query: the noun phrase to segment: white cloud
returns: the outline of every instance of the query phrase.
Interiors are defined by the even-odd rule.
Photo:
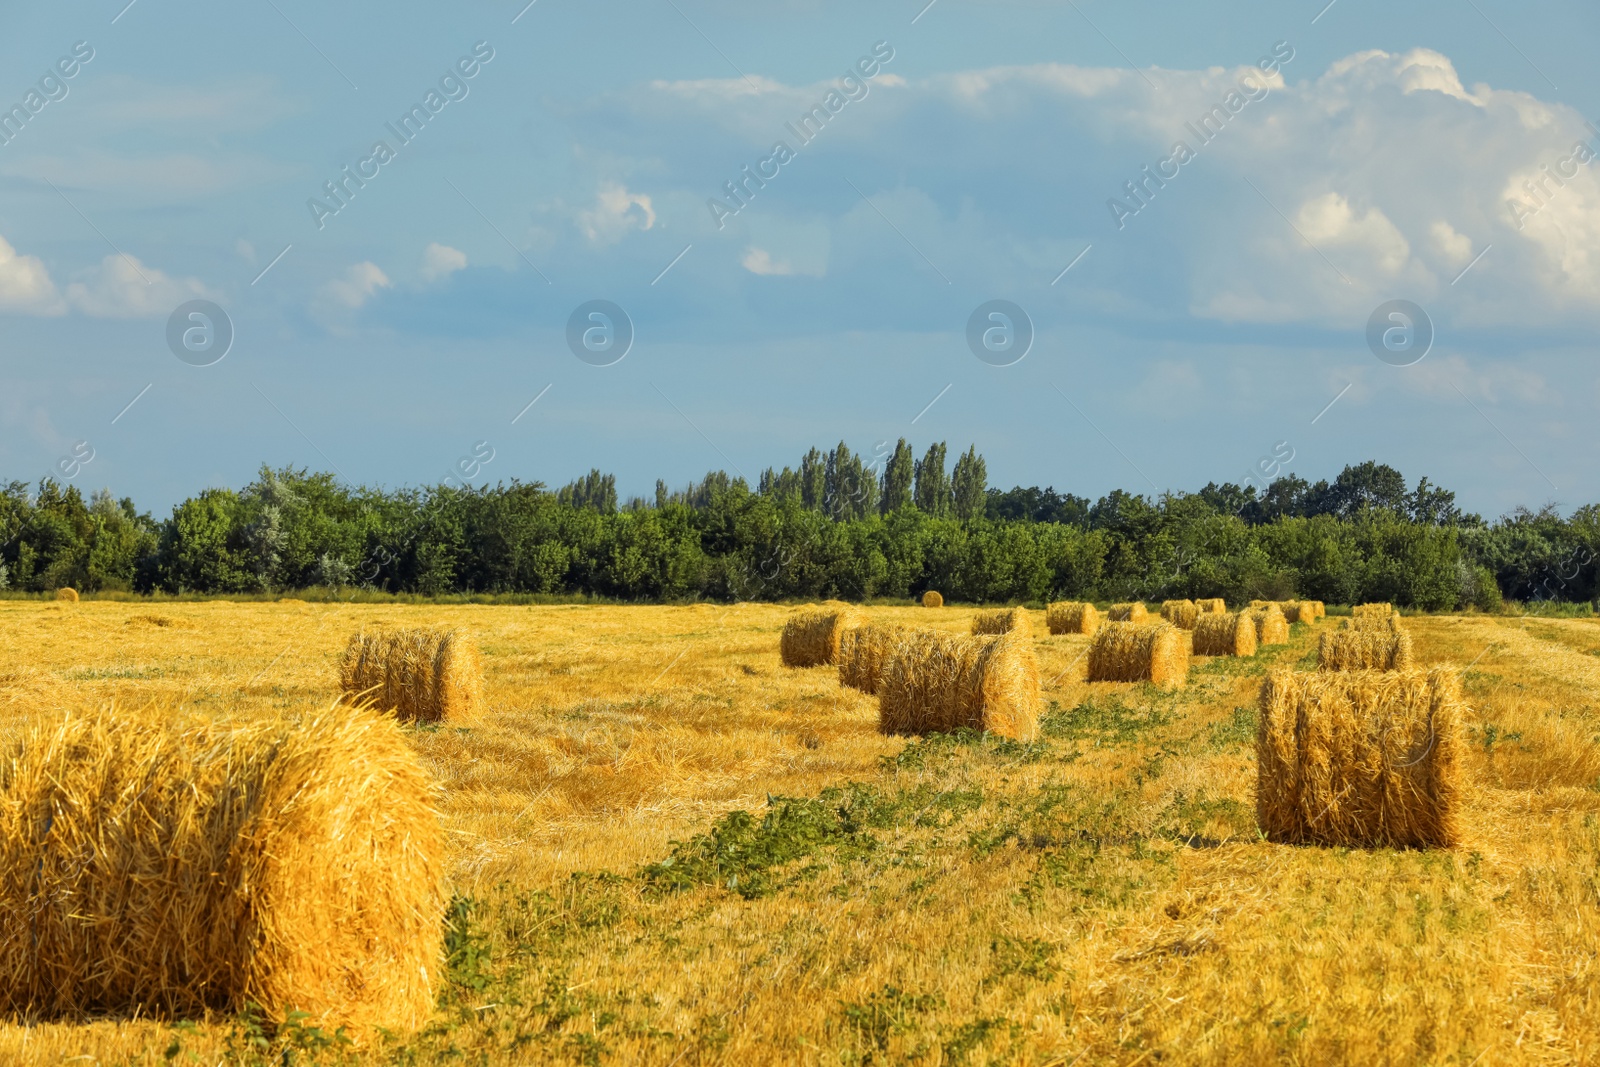
[[[577,217],[580,227],[591,242],[602,245],[617,244],[630,230],[651,230],[657,218],[649,195],[630,193],[624,185],[612,181],[601,185],[594,208],[578,211]]]
[[[358,309],[381,289],[392,288],[392,283],[385,273],[371,261],[364,261],[348,268],[343,275],[327,283],[323,291],[324,296],[334,303],[349,309]]]
[[[168,316],[177,305],[189,300],[211,295],[197,279],[175,279],[131,256],[113,253],[105,257],[98,266],[80,274],[79,279],[69,284],[66,291],[67,299],[76,310],[93,317],[106,318],[150,318]]]
[[[464,269],[468,264],[468,259],[464,252],[451,247],[434,242],[429,244],[424,251],[420,274],[424,281],[430,283],[446,277],[452,273]]]
[[[63,315],[67,305],[62,299],[43,262],[32,255],[19,255],[4,238],[0,236],[0,312],[48,316]]]
[[[1384,273],[1392,275],[1400,271],[1410,259],[1410,245],[1398,229],[1379,209],[1371,208],[1358,214],[1344,197],[1336,193],[1328,193],[1308,201],[1301,206],[1297,220],[1298,227],[1312,244],[1358,249],[1370,253],[1374,265]]]
[[[1458,232],[1447,221],[1437,220],[1430,227],[1429,232],[1435,251],[1453,266],[1466,264],[1473,257],[1473,249],[1471,239]]]
[[[747,271],[759,275],[789,275],[794,273],[792,266],[785,262],[779,261],[775,262],[766,250],[750,246],[741,258],[741,264]]]

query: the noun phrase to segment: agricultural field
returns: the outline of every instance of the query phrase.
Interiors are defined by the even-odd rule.
[[[787,606],[439,606],[81,601],[0,601],[0,741],[60,707],[178,705],[219,718],[247,720],[326,708],[338,694],[338,659],[353,631],[384,626],[458,627],[475,636],[485,665],[487,712],[470,724],[407,727],[407,737],[439,785],[452,893],[449,966],[434,1016],[420,1032],[347,1044],[341,1035],[293,1021],[270,1038],[249,1014],[196,1020],[116,1019],[0,1024],[0,1062],[137,1064],[251,1062],[738,1064],[1429,1063],[1595,1062],[1600,1043],[1600,621],[1477,615],[1408,617],[1416,663],[1464,666],[1469,738],[1463,844],[1448,852],[1282,846],[1261,839],[1254,809],[1257,693],[1270,666],[1313,667],[1321,619],[1246,657],[1196,657],[1182,688],[1084,681],[1089,636],[1033,634],[1046,705],[1037,741],[959,733],[916,740],[879,734],[875,698],[839,685],[834,668],[787,669],[778,660]],[[868,607],[870,618],[967,633],[973,608]]]

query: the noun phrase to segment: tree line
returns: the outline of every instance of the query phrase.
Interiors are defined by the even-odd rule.
[[[618,500],[614,477],[596,470],[552,492],[538,481],[384,489],[343,485],[330,474],[264,467],[244,489],[206,488],[159,520],[101,489],[86,499],[71,482],[9,483],[0,492],[0,589],[41,592],[69,585],[81,590],[220,594],[354,588],[434,596],[469,592],[586,595],[635,601],[912,597],[931,587],[959,602],[1023,602],[1223,597],[1232,602],[1302,596],[1339,604],[1381,600],[1432,610],[1499,607],[1502,599],[1595,602],[1600,506],[1587,505],[1570,516],[1520,509],[1491,523],[1456,508],[1454,494],[1422,478],[1413,486],[1394,468],[1373,461],[1347,467],[1332,483],[1284,474],[1261,487],[1226,483],[1152,497],[1116,490],[1094,501],[1047,487],[989,488],[984,458],[972,447],[949,464],[946,443],[933,444],[918,459],[904,439],[870,457],[840,446],[806,452],[797,467],[763,471],[755,487],[720,470],[677,490],[658,481],[653,499]]]

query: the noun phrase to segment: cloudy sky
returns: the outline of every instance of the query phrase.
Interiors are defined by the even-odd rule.
[[[1454,488],[1473,510],[1600,501],[1594,410],[1600,398],[1600,131],[1600,12],[1576,1],[1453,0],[1396,6],[1372,0],[1204,3],[1091,0],[896,0],[892,3],[526,0],[334,5],[298,0],[72,0],[7,8],[0,21],[0,479],[34,479],[76,454],[74,483],[130,495],[159,513],[204,486],[245,484],[262,462],[333,470],[352,484],[432,484],[492,450],[476,478],[566,482],[592,467],[615,472],[624,496],[721,468],[749,477],[841,439],[868,456],[894,438],[979,446],[995,485],[1043,484],[1093,497],[1118,486],[1147,493],[1246,478],[1265,456],[1312,480],[1372,458]]]

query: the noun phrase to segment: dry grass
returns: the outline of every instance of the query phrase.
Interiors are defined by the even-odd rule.
[[[924,631],[908,633],[890,652],[878,691],[880,730],[886,734],[918,734],[967,728],[1025,740],[1036,736],[1040,706],[1040,677],[1031,642],[1026,634],[965,637]]]
[[[1069,634],[1092,635],[1100,624],[1099,614],[1093,603],[1072,601],[1051,602],[1047,607],[1046,616],[1047,629],[1051,635]]]
[[[1130,622],[1109,622],[1097,631],[1091,643],[1088,655],[1088,680],[1122,682],[1148,681],[1160,686],[1179,686],[1187,679],[1190,655],[1190,639],[1188,634],[1165,622],[1143,624]]]
[[[886,659],[896,644],[909,633],[904,627],[888,623],[872,623],[846,630],[841,638],[838,671],[840,684],[870,694],[876,694]]]
[[[350,637],[337,674],[342,695],[352,703],[366,703],[405,720],[428,722],[464,722],[478,715],[482,706],[483,670],[479,652],[469,636],[454,630],[416,629],[382,632],[359,631]]]
[[[1303,673],[1274,669],[1262,684],[1259,705],[1257,812],[1260,827],[1270,840],[1293,844],[1410,847],[1451,847],[1459,842],[1464,767],[1463,710],[1459,676],[1450,668],[1427,671],[1358,671],[1334,673]]]
[[[1246,613],[1254,625],[1258,645],[1275,645],[1288,643],[1290,634],[1288,622],[1280,608],[1274,603],[1269,603],[1264,606],[1249,609]]]
[[[258,1005],[275,1021],[298,1009],[323,1028],[414,1030],[433,1010],[445,906],[444,847],[431,785],[397,725],[371,712],[338,708],[304,716],[236,725],[209,721],[157,703],[136,711],[108,710],[63,718],[44,713],[0,763],[0,1011],[49,1018],[97,1013],[186,1015]]]
[[[1148,611],[1146,605],[1142,602],[1125,602],[1112,604],[1108,610],[1107,615],[1108,621],[1142,623],[1148,621]]]
[[[1404,670],[1414,666],[1413,643],[1410,634],[1402,629],[1342,628],[1338,630],[1322,632],[1318,645],[1318,668],[1325,671],[1374,670]]]
[[[1005,609],[981,612],[974,616],[971,626],[971,633],[975,635],[991,635],[1014,634],[1027,636],[1032,634],[1032,624],[1030,614],[1022,607],[1013,607]]]
[[[1193,630],[1200,610],[1192,600],[1164,600],[1160,614],[1162,619],[1181,629],[1188,630]]]
[[[932,608],[942,607],[944,603],[942,595],[938,591],[932,590],[926,590],[921,598],[921,603],[923,607]]]
[[[844,632],[865,622],[865,615],[849,606],[842,606],[831,610],[803,610],[795,612],[786,623],[780,637],[780,658],[784,666],[801,668],[837,664]]]
[[[1226,601],[1222,598],[1195,599],[1197,609],[1202,613],[1209,613],[1222,614],[1227,612]]]
[[[1468,738],[1461,846],[1451,851],[1345,850],[1276,845],[1256,837],[1255,697],[1269,665],[1313,662],[1314,632],[1248,659],[1201,660],[1177,691],[1083,680],[1089,636],[1041,637],[1034,645],[1048,710],[1036,742],[883,736],[874,700],[821,671],[783,671],[771,653],[789,612],[778,605],[586,606],[135,604],[89,599],[70,611],[39,601],[0,601],[9,657],[0,663],[0,735],[18,737],[41,708],[154,699],[241,724],[326,707],[346,635],[359,628],[461,628],[475,633],[485,659],[485,715],[466,727],[404,728],[407,741],[440,784],[451,890],[473,901],[473,928],[493,953],[476,985],[449,983],[427,1028],[375,1051],[370,1062],[678,1065],[749,1063],[1184,1064],[1589,1062],[1600,1045],[1600,916],[1592,902],[1600,852],[1595,760],[1600,726],[1600,621],[1418,616],[1407,620],[1420,662],[1467,664]],[[285,1063],[280,1051],[253,1059],[229,1015],[199,1019],[194,1030],[129,1016],[0,1027],[0,1062],[137,1064],[190,1063]],[[973,611],[873,608],[873,620],[965,634]],[[638,873],[672,855],[684,841],[675,870],[737,865],[665,893]],[[790,855],[747,895],[745,856]],[[152,609],[191,626],[127,625]],[[292,1063],[340,1062],[294,1047]]]
[[[1258,645],[1255,623],[1246,612],[1226,614],[1205,613],[1198,618],[1192,634],[1193,651],[1195,655],[1244,657],[1255,655]]]

